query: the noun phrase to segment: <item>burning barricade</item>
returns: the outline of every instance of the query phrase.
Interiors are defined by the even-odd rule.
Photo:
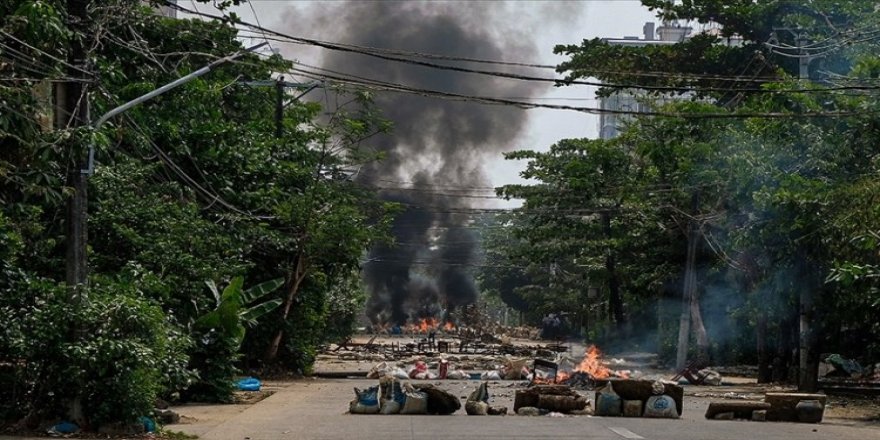
[[[586,350],[583,358],[578,361],[565,354],[559,355],[554,363],[536,359],[534,375],[530,378],[533,384],[562,384],[583,389],[594,389],[596,380],[613,378],[626,379],[633,373],[629,370],[613,370],[607,366],[608,362],[602,359],[602,353],[596,346],[591,345]]]

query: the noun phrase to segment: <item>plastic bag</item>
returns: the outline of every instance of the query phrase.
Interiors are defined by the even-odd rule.
[[[237,388],[242,391],[259,391],[261,388],[261,384],[260,380],[252,377],[247,377],[240,380],[236,383]]]
[[[447,379],[454,380],[464,380],[469,378],[468,374],[461,370],[454,370],[447,373]]]
[[[609,381],[604,387],[597,391],[596,400],[596,408],[595,415],[600,416],[621,416],[622,400],[618,394],[613,389],[612,383]]]
[[[414,368],[409,371],[409,378],[413,378],[415,379],[417,375],[422,375],[422,379],[426,378],[428,370],[426,362],[420,360],[415,363]]]
[[[644,411],[644,417],[655,418],[678,418],[676,404],[673,398],[667,395],[655,395],[647,399]]]
[[[71,422],[63,421],[55,425],[50,428],[47,433],[51,435],[58,435],[71,434],[79,431],[79,426]]]
[[[492,371],[487,371],[482,374],[481,379],[484,380],[501,380],[502,378],[499,372],[494,370],[490,370]]]

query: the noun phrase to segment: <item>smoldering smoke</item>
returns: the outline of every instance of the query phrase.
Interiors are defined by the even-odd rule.
[[[386,92],[376,94],[376,103],[394,126],[392,134],[373,141],[373,147],[385,153],[385,159],[362,169],[358,176],[360,183],[382,189],[381,197],[402,203],[406,208],[392,226],[395,244],[373,248],[362,270],[370,293],[366,312],[374,323],[402,324],[411,319],[427,317],[451,319],[451,312],[478,299],[471,269],[479,251],[477,237],[469,226],[474,216],[460,211],[480,205],[473,200],[455,196],[462,188],[486,186],[488,182],[481,167],[485,159],[518,146],[515,141],[526,124],[527,113],[519,109],[427,98],[413,95]],[[312,31],[342,43],[491,60],[536,60],[538,52],[521,16],[508,3],[486,2],[362,2],[323,3],[312,11],[308,20],[297,19],[298,26],[307,21]],[[414,87],[470,95],[532,97],[547,89],[544,85],[392,62],[357,54],[327,52],[320,61],[323,68]],[[485,65],[458,62],[459,66],[487,69]],[[337,30],[331,36],[326,32],[329,28]]]

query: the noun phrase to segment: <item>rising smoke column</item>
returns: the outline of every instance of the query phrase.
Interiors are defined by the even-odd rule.
[[[411,318],[437,316],[442,309],[460,307],[477,300],[477,290],[468,269],[479,252],[475,233],[466,226],[472,217],[460,210],[475,207],[474,199],[448,196],[451,188],[487,186],[481,163],[517,146],[517,139],[527,121],[527,112],[515,108],[435,99],[398,93],[378,92],[374,101],[394,126],[392,133],[373,142],[373,147],[385,153],[385,159],[364,168],[357,177],[362,184],[379,187],[409,187],[401,190],[383,190],[381,197],[402,203],[409,208],[397,217],[392,229],[397,245],[373,248],[364,267],[364,277],[371,294],[366,311],[374,323],[404,323]],[[364,2],[323,3],[311,9],[307,17],[287,17],[296,23],[296,33],[303,33],[304,23],[311,35],[347,44],[492,60],[534,60],[539,55],[525,17],[508,3],[488,2]],[[323,68],[394,83],[461,94],[503,97],[529,97],[539,95],[548,85],[397,63],[356,54],[327,51],[321,61]],[[509,67],[457,62],[459,66],[490,70],[514,71]],[[573,11],[560,11],[559,5],[551,5],[548,14],[571,19]]]

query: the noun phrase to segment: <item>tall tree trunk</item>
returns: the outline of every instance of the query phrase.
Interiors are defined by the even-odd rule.
[[[768,353],[767,330],[767,314],[762,308],[758,312],[756,331],[756,343],[758,366],[758,383],[768,383],[772,381],[772,371],[770,367],[770,361]]]
[[[789,378],[788,373],[791,348],[790,339],[791,331],[791,325],[790,320],[784,315],[779,323],[777,331],[778,333],[776,353],[772,362],[772,378],[773,382],[787,382]]]
[[[305,257],[301,255],[297,257],[297,262],[294,270],[288,283],[287,295],[284,301],[282,309],[282,323],[286,322],[290,312],[293,302],[306,275],[306,270]],[[277,332],[275,336],[272,340],[264,356],[264,363],[269,364],[276,360],[281,342],[284,334],[283,326]]]
[[[697,358],[702,365],[709,361],[709,341],[707,332],[701,314],[699,294],[696,288],[694,287],[691,298],[690,305],[691,320],[692,322],[691,328],[695,336],[697,348]],[[696,285],[696,279],[692,283]]]
[[[818,360],[819,356],[817,348],[817,325],[815,324],[814,291],[811,286],[801,290],[799,300],[799,357],[798,380],[798,391],[803,392],[816,392],[818,385]]]
[[[676,361],[676,369],[681,370],[686,366],[691,324],[691,320],[695,315],[699,318],[701,328],[702,324],[698,301],[696,305],[696,315],[694,311],[694,298],[696,298],[696,273],[695,262],[699,233],[699,229],[695,219],[691,219],[688,226],[687,241],[687,249],[684,280],[682,291],[682,310],[680,320]],[[699,194],[695,193],[692,197],[692,211],[695,215],[699,208]]]

